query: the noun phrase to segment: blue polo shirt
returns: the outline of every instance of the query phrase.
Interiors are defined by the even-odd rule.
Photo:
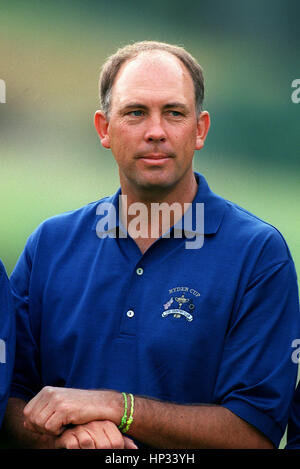
[[[281,234],[273,227],[234,204],[213,193],[202,175],[196,174],[200,186],[191,208],[204,203],[204,243],[200,249],[187,249],[185,232],[180,238],[172,228],[169,237],[161,237],[143,255],[132,238],[125,236],[117,219],[110,226],[117,236],[101,236],[101,204],[117,209],[120,192],[79,209],[53,217],[42,223],[30,237],[11,277],[18,315],[16,364],[11,395],[29,400],[45,385],[85,388],[107,388],[184,404],[201,403],[214,403],[225,407],[259,429],[278,445],[286,427],[288,410],[296,382],[297,367],[291,360],[291,342],[300,335],[299,304],[295,268],[288,248]]]
[[[2,262],[0,260],[0,426],[1,426],[9,394],[9,390],[11,382],[14,363],[15,349],[15,315],[13,298],[11,292],[9,282]]]

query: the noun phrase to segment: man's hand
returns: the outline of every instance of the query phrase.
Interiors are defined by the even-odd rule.
[[[57,449],[65,448],[66,449],[137,449],[137,447],[132,440],[122,435],[122,434],[118,429],[116,425],[109,421],[95,421],[85,424],[76,426],[72,428],[65,430],[61,436],[57,437],[55,445]]]
[[[42,389],[24,408],[24,414],[25,418],[24,425],[28,430],[44,434],[45,433],[52,435],[60,435],[66,428],[70,424],[76,425],[83,424],[97,420],[109,420],[119,426],[123,412],[122,394],[114,391],[82,390],[78,389],[53,387],[47,386]]]

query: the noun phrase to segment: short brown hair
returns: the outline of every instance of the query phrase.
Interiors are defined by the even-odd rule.
[[[112,88],[116,76],[120,68],[126,61],[136,57],[139,53],[143,52],[156,50],[168,52],[177,57],[186,67],[190,74],[194,84],[195,94],[195,100],[197,116],[199,116],[202,110],[204,95],[204,80],[202,68],[190,53],[189,53],[182,47],[161,42],[153,41],[141,41],[126,46],[117,50],[117,52],[109,57],[105,62],[102,68],[99,81],[99,91],[101,108],[108,118],[110,109]]]

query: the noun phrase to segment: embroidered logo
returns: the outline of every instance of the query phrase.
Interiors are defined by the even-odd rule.
[[[193,315],[190,313],[194,312],[195,307],[194,302],[193,296],[197,297],[201,294],[195,290],[188,287],[177,287],[169,290],[169,294],[176,293],[181,293],[181,295],[172,296],[168,302],[163,305],[165,310],[162,314],[163,319],[164,318],[170,315],[173,315],[173,317],[178,319],[184,316],[189,322],[193,321]],[[174,302],[178,303],[173,306],[173,308],[169,309]]]

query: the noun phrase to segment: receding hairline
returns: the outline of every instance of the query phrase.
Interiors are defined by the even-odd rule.
[[[116,84],[116,83],[127,66],[131,63],[138,60],[140,56],[147,56],[153,55],[153,56],[157,55],[158,56],[167,54],[169,56],[176,61],[185,74],[188,76],[191,81],[191,85],[194,86],[194,84],[191,75],[189,71],[183,62],[176,56],[164,50],[150,50],[148,51],[142,51],[137,54],[137,55],[126,60],[121,64],[115,76],[112,84],[111,89],[111,91]],[[112,96],[110,98],[112,101]]]
[[[114,75],[114,80],[113,85],[122,70],[131,62],[133,62],[137,60],[142,56],[161,56],[166,55],[176,60],[183,68],[188,75],[192,78],[189,70],[185,63],[177,56],[166,50],[160,49],[155,49],[151,50],[142,50],[138,52],[133,56],[128,58],[122,62],[115,76]]]
[[[120,71],[129,61],[133,61],[140,55],[144,53],[156,53],[161,54],[165,52],[176,58],[188,73],[193,81],[195,93],[195,97],[197,113],[201,113],[204,96],[204,80],[202,68],[196,59],[186,50],[181,46],[155,41],[143,41],[130,44],[120,49],[115,53],[106,59],[102,67],[99,80],[100,100],[102,110],[108,115],[110,107],[112,88],[116,78]]]

